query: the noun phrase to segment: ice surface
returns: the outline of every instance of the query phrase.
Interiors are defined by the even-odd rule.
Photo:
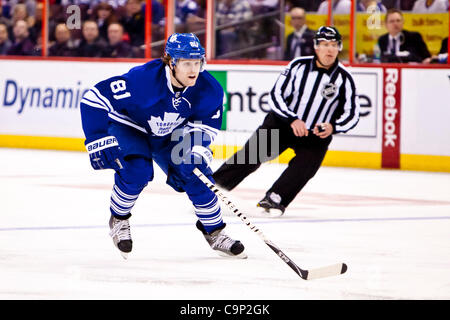
[[[450,299],[450,174],[391,170],[370,170],[323,167],[292,203],[283,217],[275,219],[254,217],[255,205],[285,166],[280,164],[265,164],[229,194],[236,204],[263,233],[286,253],[296,264],[305,269],[341,262],[348,263],[348,272],[341,276],[309,281],[302,280],[265,245],[263,241],[237,218],[225,212],[228,234],[244,243],[249,258],[245,260],[228,259],[218,256],[211,250],[195,227],[196,218],[185,194],[177,193],[165,184],[165,176],[156,166],[155,181],[150,182],[136,203],[131,220],[134,248],[127,261],[122,259],[108,234],[109,200],[113,179],[112,170],[93,171],[85,153],[17,149],[0,149],[0,299],[270,299]],[[218,167],[222,161],[214,161],[214,168]]]

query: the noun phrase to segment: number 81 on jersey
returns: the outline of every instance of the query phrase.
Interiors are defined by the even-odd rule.
[[[117,100],[129,97],[131,96],[130,92],[126,91],[126,82],[123,80],[118,80],[110,83],[110,87],[113,93],[114,93],[113,97]],[[121,94],[115,94],[121,92],[125,92]]]

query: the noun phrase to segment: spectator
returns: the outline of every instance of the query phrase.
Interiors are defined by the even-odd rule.
[[[36,12],[36,10],[37,2],[41,2],[40,1],[32,0],[10,0],[8,1],[7,1],[10,7],[13,8],[17,5],[19,4],[23,4],[25,5],[27,14],[32,17],[35,16]]]
[[[269,12],[278,9],[279,5],[279,1],[277,0],[248,0],[252,10],[254,14],[260,14]]]
[[[176,15],[180,20],[181,24],[186,24],[189,16],[198,16],[199,6],[196,1],[192,0],[180,0],[176,2]]]
[[[448,12],[448,0],[417,0],[414,5],[412,11],[414,13],[443,13]]]
[[[378,45],[381,51],[381,62],[397,62],[401,63],[408,62],[426,62],[425,59],[431,56],[425,43],[420,33],[408,31],[403,29],[404,20],[402,12],[397,9],[389,9],[385,18],[385,22],[388,33],[381,36],[378,40]]]
[[[306,56],[314,54],[314,48],[313,39],[315,32],[307,27],[306,22],[306,11],[302,8],[292,8],[290,12],[291,20],[291,24],[295,31],[288,35],[287,39],[286,48],[284,56],[284,60],[288,60],[289,61],[299,56]]]
[[[8,18],[6,13],[9,12],[9,7],[7,7],[2,3],[4,2],[0,1],[0,24],[4,24],[8,29],[8,27],[11,23],[10,18]]]
[[[441,48],[438,55],[434,55],[430,58],[426,59],[427,61],[424,62],[435,63],[448,63],[448,37],[447,37],[442,40]]]
[[[437,55],[438,61],[438,62],[443,63],[448,63],[448,45],[449,37],[447,37],[442,40],[441,48],[438,57]]]
[[[132,47],[127,42],[123,41],[124,31],[123,26],[119,23],[114,22],[109,25],[108,30],[108,44],[105,50],[104,57],[121,58],[129,58],[133,57]]]
[[[126,16],[121,20],[121,24],[125,27],[124,28],[130,39],[130,45],[138,47],[144,44],[145,36],[145,18],[140,0],[128,0],[126,6]]]
[[[360,0],[357,4],[357,11],[360,12],[364,12],[371,13],[378,12],[385,13],[387,10],[385,6],[378,0]]]
[[[404,11],[411,11],[416,0],[382,0],[383,5],[388,9],[390,9],[395,8]]]
[[[65,23],[59,23],[55,29],[55,37],[56,41],[49,49],[49,56],[58,56],[69,57],[75,55],[75,46],[71,38],[70,30],[68,28]]]
[[[29,23],[28,27],[29,25],[30,39],[37,45],[42,39],[42,19],[43,7],[43,3],[37,3],[37,4],[34,11],[35,13],[33,19]],[[48,25],[49,30],[54,30],[54,26],[50,22]]]
[[[164,6],[157,0],[152,0],[152,24],[156,24],[155,25],[159,24],[162,19],[164,19],[165,15]]]
[[[332,10],[333,14],[349,14],[350,12],[351,5],[351,1],[349,0],[334,0],[333,3]],[[328,1],[324,0],[320,5],[317,12],[319,14],[328,14]]]
[[[27,22],[23,20],[18,20],[14,25],[13,29],[14,39],[15,39],[13,44],[10,48],[7,53],[9,55],[33,55],[34,51],[34,43],[30,40],[29,35]]]
[[[285,0],[287,12],[288,11],[295,7],[299,7],[304,8],[305,11],[310,12],[316,12],[321,2],[321,0],[287,0],[286,2]]]
[[[35,15],[38,13],[36,9],[36,5],[35,1],[27,1],[10,1],[10,5],[12,6],[12,23],[9,28],[9,36],[13,42],[14,40],[13,27],[16,21],[23,20],[27,22],[28,28],[29,38],[35,45],[40,34],[40,29],[37,29],[42,25],[36,25],[36,19]]]
[[[219,26],[230,23],[237,23],[251,18],[253,14],[249,2],[246,0],[220,0],[216,13],[216,24]],[[242,24],[219,30],[218,34],[218,38],[216,42],[218,55],[228,53],[241,47],[244,42],[247,35],[246,32],[246,26]]]
[[[99,36],[105,40],[108,40],[108,28],[111,23],[119,21],[118,20],[114,13],[114,8],[109,4],[105,2],[102,2],[96,6],[93,11],[93,20],[95,20],[99,28]]]
[[[83,23],[82,30],[82,34],[83,38],[77,50],[77,55],[81,57],[101,57],[104,55],[104,51],[106,46],[106,42],[99,37],[99,31],[97,23],[94,21],[88,20]]]
[[[13,30],[15,25],[17,21],[22,20],[23,20],[27,23],[28,27],[31,25],[29,17],[26,6],[27,5],[19,3],[14,6],[12,10],[11,23],[8,30],[9,34],[9,38],[13,41],[15,40],[14,38],[14,34]]]
[[[0,23],[0,55],[6,55],[9,49],[12,45],[11,41],[9,39],[6,25],[2,23]]]
[[[271,42],[273,43],[273,47],[267,49],[269,50],[267,58],[269,57],[272,50],[275,54],[271,59],[282,59],[282,50],[279,44],[278,38],[280,34],[279,27],[274,21],[275,16],[268,16],[256,20],[252,29],[253,31],[257,30],[261,32],[254,32],[251,36],[254,40],[255,45]],[[260,15],[269,13],[279,9],[279,0],[248,0],[252,11],[254,15]],[[254,52],[255,58],[263,58],[263,52]],[[276,52],[277,50],[280,52],[279,57]]]
[[[448,53],[448,43],[449,37],[447,37],[443,39],[441,44],[441,48],[439,53],[441,54]]]

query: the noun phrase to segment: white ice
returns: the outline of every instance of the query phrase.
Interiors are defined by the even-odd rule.
[[[450,299],[450,174],[391,170],[372,170],[323,167],[298,196],[280,219],[254,217],[255,205],[285,166],[278,164],[265,164],[229,194],[257,227],[300,267],[306,269],[341,262],[348,263],[348,272],[336,277],[307,281],[301,279],[251,231],[239,219],[225,212],[228,234],[244,243],[248,256],[247,260],[227,259],[214,254],[194,225],[196,220],[185,194],[177,193],[165,184],[165,175],[156,167],[154,182],[150,182],[136,203],[131,220],[134,248],[127,261],[121,257],[108,234],[109,200],[113,179],[112,170],[93,171],[85,153],[0,148],[0,299],[252,299]],[[214,168],[218,167],[222,161],[214,161]]]

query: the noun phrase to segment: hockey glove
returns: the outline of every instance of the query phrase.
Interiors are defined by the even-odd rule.
[[[210,164],[213,158],[212,153],[210,149],[199,145],[194,145],[190,151],[186,153],[182,160],[182,162],[177,168],[177,173],[175,178],[174,176],[174,180],[178,180],[177,177],[184,184],[189,183],[193,178],[197,178],[193,172],[194,169],[197,168],[206,176],[212,176],[212,171],[210,168]]]
[[[92,167],[96,170],[107,169],[112,168],[110,169],[118,170],[123,168],[122,163],[123,163],[123,159],[120,154],[120,148],[117,139],[113,136],[107,136],[102,138],[95,140],[86,144],[86,148],[89,154]]]

